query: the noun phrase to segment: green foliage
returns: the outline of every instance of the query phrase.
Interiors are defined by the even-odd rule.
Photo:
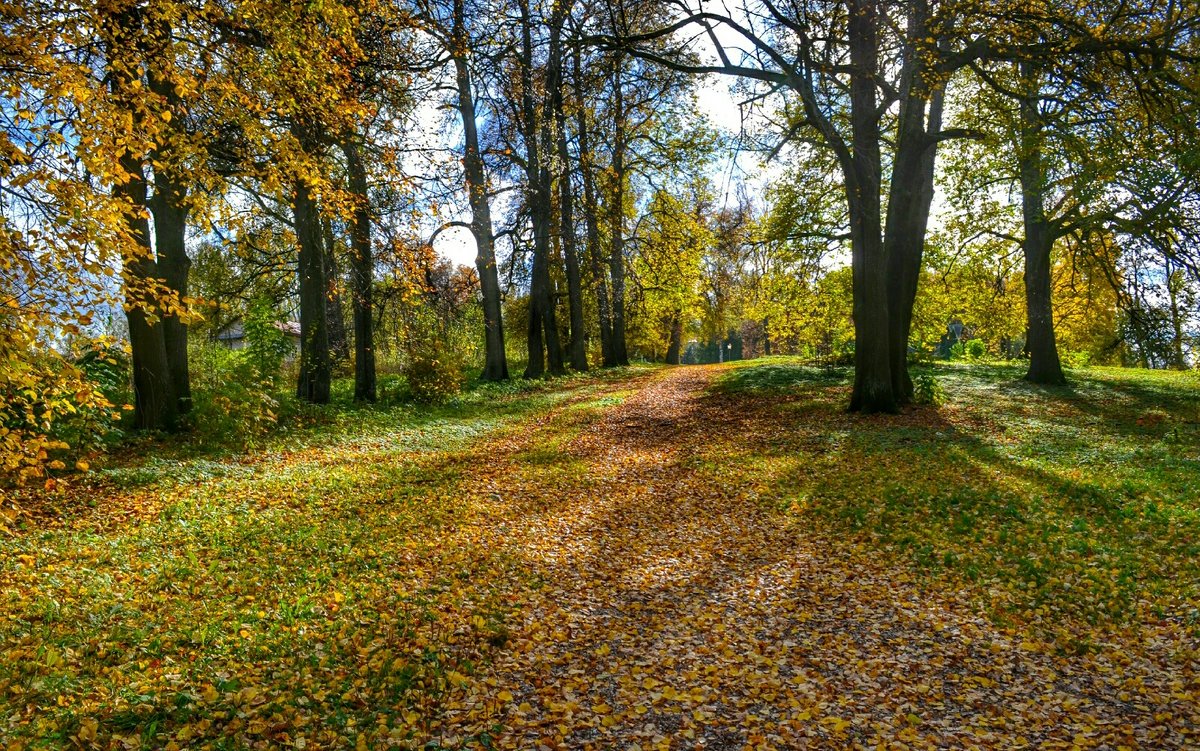
[[[203,445],[245,448],[257,445],[278,423],[279,403],[273,395],[273,378],[263,376],[249,350],[233,351],[217,345],[193,345],[189,354],[192,367],[193,408],[190,414],[196,440]]]
[[[410,353],[403,371],[407,381],[411,397],[417,402],[429,404],[441,404],[462,392],[465,383],[462,358],[439,343],[434,342],[420,346]]]
[[[975,360],[981,359],[986,356],[987,350],[984,340],[977,338],[966,341],[965,353],[968,358]]]
[[[108,406],[101,406],[81,404],[76,412],[70,413],[57,423],[53,431],[54,437],[68,444],[75,455],[86,455],[108,449],[124,435],[120,425],[122,412],[116,405],[132,404],[133,396],[130,381],[130,358],[120,347],[95,344],[88,349],[74,361],[84,380],[102,396]]]
[[[936,406],[944,405],[946,397],[944,389],[938,378],[931,369],[923,369],[916,372],[913,378],[913,399],[915,403]]]
[[[117,404],[131,403],[133,396],[130,383],[130,359],[127,353],[117,346],[101,346],[97,345],[89,348],[76,359],[76,364],[81,370],[86,378],[96,386],[110,402]]]
[[[691,187],[693,196],[686,204],[665,191],[656,192],[649,205],[643,241],[638,244],[638,252],[632,264],[633,277],[638,281],[637,313],[627,334],[632,349],[660,358],[667,352],[673,324],[678,320],[684,329],[697,317],[699,310],[702,259],[709,253],[714,241],[700,207],[711,201],[708,183],[696,182]]]
[[[261,295],[251,302],[243,319],[244,331],[247,343],[246,356],[249,362],[255,369],[260,377],[274,382],[278,377],[285,359],[294,353],[294,346],[291,340],[279,327],[279,313],[271,299]]]
[[[101,444],[112,429],[118,413],[98,385],[90,379],[86,370],[58,352],[19,337],[26,332],[4,329],[4,320],[0,316],[0,482],[20,484],[45,477],[49,471],[66,469],[67,461],[74,459],[78,468],[86,469],[88,465],[81,457]]]
[[[949,359],[954,360],[963,360],[966,356],[966,348],[964,342],[958,341],[949,348]]]
[[[1091,364],[1093,360],[1093,356],[1091,352],[1084,350],[1068,349],[1060,352],[1061,363],[1066,367],[1073,368],[1084,368]]]

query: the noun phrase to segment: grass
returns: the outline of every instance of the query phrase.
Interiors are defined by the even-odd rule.
[[[104,745],[156,748],[212,741],[214,748],[243,746],[228,739],[282,746],[302,736],[323,746],[353,745],[360,728],[384,722],[402,738],[428,731],[429,713],[413,710],[417,702],[436,701],[506,637],[512,589],[528,577],[501,549],[458,532],[479,509],[463,479],[486,472],[487,457],[472,452],[552,410],[564,408],[571,430],[598,416],[644,368],[544,381],[478,386],[445,406],[398,404],[364,408],[339,397],[329,408],[294,419],[250,453],[196,449],[179,440],[141,441],[119,461],[53,496],[25,498],[12,536],[0,538],[0,735],[7,749]]]
[[[438,705],[504,645],[523,597],[540,582],[497,542],[487,503],[513,482],[551,481],[579,470],[567,444],[631,395],[647,369],[480,387],[441,407],[352,405],[343,387],[328,409],[298,412],[250,453],[195,450],[182,441],[148,441],[61,495],[29,502],[10,536],[0,538],[0,735],[11,748],[115,747],[146,748],[289,746],[302,737],[316,746],[354,748],[360,738],[438,737]],[[785,521],[913,572],[933,586],[956,591],[1001,624],[1072,633],[1068,649],[1088,650],[1089,629],[1133,628],[1149,619],[1200,631],[1200,382],[1194,374],[1094,369],[1072,371],[1070,387],[1047,389],[1024,384],[1018,367],[1000,364],[940,365],[934,369],[948,399],[942,407],[912,407],[902,415],[865,417],[846,413],[850,373],[774,358],[725,366],[707,397],[770,428],[718,441],[691,461],[690,470],[778,510]],[[492,472],[493,452],[510,449],[525,479]]]
[[[705,470],[720,476],[737,463],[756,476],[759,496],[810,526],[851,538],[969,592],[1000,622],[1037,622],[1055,628],[1073,620],[1093,624],[1170,618],[1195,629],[1200,627],[1200,383],[1197,374],[1096,368],[1071,371],[1069,387],[1045,388],[1024,383],[1021,367],[1007,364],[939,365],[934,370],[948,398],[944,407],[912,407],[902,415],[866,418],[845,413],[850,373],[811,368],[784,357],[734,366],[717,381],[716,392],[771,398],[790,429],[769,445],[748,444],[741,456],[714,456]]]

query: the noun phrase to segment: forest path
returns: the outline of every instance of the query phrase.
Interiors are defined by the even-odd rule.
[[[720,367],[673,368],[639,382],[636,392],[565,434],[554,418],[520,438],[520,450],[501,452],[478,491],[510,520],[496,525],[493,536],[540,584],[525,603],[506,646],[479,670],[474,689],[446,715],[438,736],[448,745],[474,737],[484,726],[497,746],[515,748],[650,748],[1181,747],[1188,743],[1171,725],[1195,726],[1170,706],[1127,701],[1126,686],[1164,697],[1186,690],[1149,661],[1117,650],[1070,658],[1017,632],[999,629],[952,594],[921,587],[908,571],[880,564],[859,548],[804,529],[756,500],[754,471],[721,472],[725,446],[769,445],[790,421],[771,400],[709,390]]]

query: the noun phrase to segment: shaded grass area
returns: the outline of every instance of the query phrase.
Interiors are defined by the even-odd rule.
[[[164,456],[127,460],[53,497],[27,496],[13,536],[0,538],[0,734],[6,748],[290,747],[298,738],[321,747],[354,747],[363,732],[396,740],[436,735],[441,702],[507,639],[507,624],[528,571],[480,534],[489,520],[463,482],[487,477],[489,459],[480,447],[509,434],[547,433],[536,445],[550,448],[560,426],[557,417],[538,427],[546,413],[561,414],[564,431],[580,431],[644,368],[550,381],[479,387],[444,407],[361,407],[339,401],[308,423],[295,423],[252,454],[189,454],[183,446],[146,442]]]
[[[736,365],[718,377],[711,399],[756,400],[779,416],[777,432],[721,447],[698,468],[717,477],[741,471],[759,500],[786,510],[801,523],[890,554],[929,575],[967,590],[1001,623],[1040,623],[1054,629],[1071,622],[1093,625],[1168,618],[1200,631],[1200,379],[1197,374],[1110,369],[1075,370],[1068,387],[1046,388],[1023,383],[1021,367],[1004,364],[934,365],[948,398],[944,407],[910,407],[900,416],[848,415],[849,372],[811,368],[785,357]]]
[[[235,448],[240,442],[199,445],[190,434],[133,439],[116,455],[116,460],[92,473],[91,480],[123,489],[159,484],[182,485],[218,477],[245,476],[253,470],[247,466],[270,456],[299,451],[344,447],[348,450],[396,450],[423,451],[453,448],[567,398],[574,389],[619,382],[649,370],[646,366],[599,370],[552,379],[512,379],[501,383],[473,382],[466,391],[443,404],[429,405],[385,398],[375,405],[353,402],[353,380],[340,378],[333,383],[330,405],[306,405],[284,395],[279,427],[247,451]]]

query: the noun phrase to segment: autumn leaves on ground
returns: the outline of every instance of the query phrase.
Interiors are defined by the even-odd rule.
[[[878,418],[846,414],[847,374],[776,359],[729,366],[630,370],[466,397],[441,410],[374,409],[294,432],[247,456],[155,462],[132,459],[52,496],[22,498],[0,534],[0,732],[4,748],[616,748],[1186,748],[1199,746],[1200,522],[1200,387],[1192,374],[1079,370],[1068,389],[1043,390],[1021,384],[1014,368],[978,366],[939,369],[948,403]]]

